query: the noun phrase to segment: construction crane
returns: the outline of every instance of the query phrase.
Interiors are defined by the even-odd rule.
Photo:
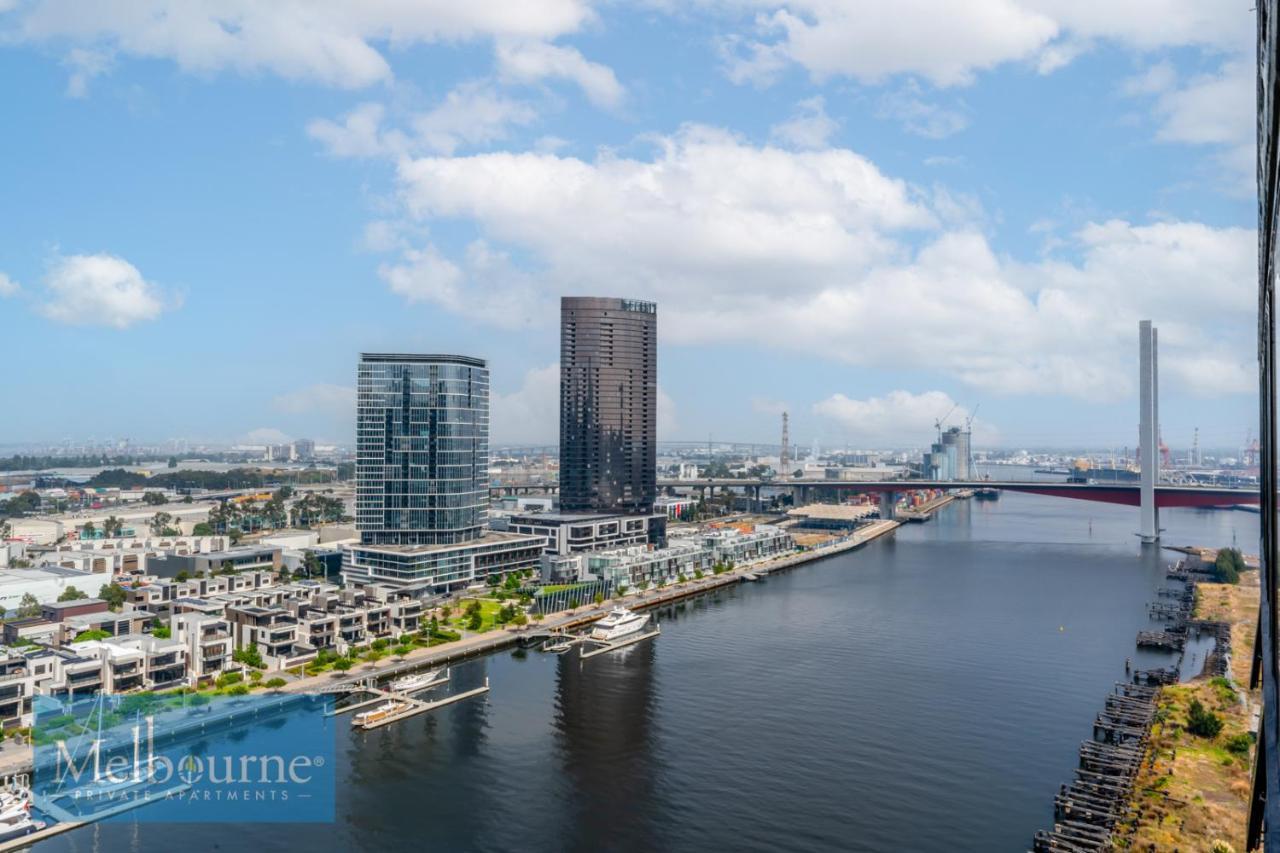
[[[952,407],[948,410],[946,414],[940,418],[935,419],[935,427],[938,433],[938,443],[940,444],[942,440],[942,427],[945,422],[955,410],[958,405],[953,403]]]

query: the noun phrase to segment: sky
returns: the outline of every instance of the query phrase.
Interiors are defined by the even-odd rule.
[[[493,442],[555,443],[557,427],[558,298],[564,294],[639,297],[659,303],[659,440],[778,442],[781,411],[790,412],[792,441],[829,447],[909,446],[930,440],[936,420],[973,424],[975,446],[1119,448],[1136,444],[1137,321],[1149,317],[1159,326],[1162,436],[1169,446],[1239,447],[1256,424],[1253,11],[1216,0],[639,0],[414,0],[96,0],[0,0],[0,89],[7,119],[0,133],[0,320],[8,353],[0,444],[116,438],[229,442],[353,438],[355,367],[360,351],[458,352],[490,360]]]

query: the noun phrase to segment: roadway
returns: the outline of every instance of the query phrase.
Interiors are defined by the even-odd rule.
[[[1133,506],[1140,506],[1140,484],[1112,484],[982,480],[978,481],[950,481],[915,479],[856,481],[817,479],[776,480],[718,478],[692,480],[658,479],[659,490],[671,488],[715,489],[720,488],[757,490],[763,488],[790,489],[804,495],[813,491],[864,493],[892,493],[928,489],[987,488]],[[1205,507],[1260,504],[1259,490],[1189,485],[1156,485],[1155,490],[1156,507]]]

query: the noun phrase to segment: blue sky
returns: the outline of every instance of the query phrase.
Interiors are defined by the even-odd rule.
[[[495,441],[555,440],[556,297],[565,293],[639,296],[659,301],[662,439],[776,441],[780,410],[790,410],[795,440],[861,447],[919,443],[954,403],[956,420],[975,407],[978,444],[1120,447],[1135,443],[1136,320],[1150,316],[1162,328],[1162,426],[1167,444],[1236,447],[1256,421],[1253,369],[1252,14],[1190,0],[1111,4],[1033,0],[950,2],[707,0],[686,4],[531,0],[314,3],[0,2],[0,84],[10,120],[0,140],[0,311],[11,356],[1,443],[115,437],[236,441],[265,436],[350,440],[355,359],[361,350],[458,351],[491,359]]]

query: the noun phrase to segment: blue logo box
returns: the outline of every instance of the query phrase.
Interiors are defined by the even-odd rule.
[[[336,718],[330,716],[332,697],[301,694],[273,694],[236,696],[140,693],[68,699],[37,697],[34,708],[33,808],[54,822],[121,819],[152,822],[332,822],[334,817]]]

